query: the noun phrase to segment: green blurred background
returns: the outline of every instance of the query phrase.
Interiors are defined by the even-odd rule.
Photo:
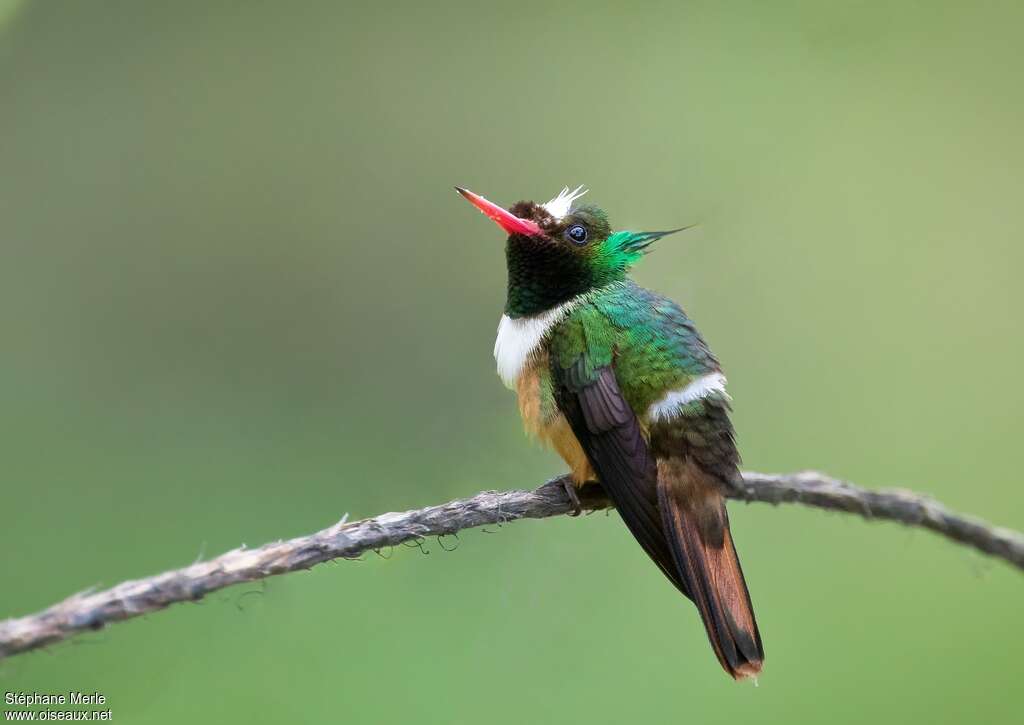
[[[29,613],[77,591],[188,564],[234,547],[310,532],[340,519],[417,507],[490,488],[529,487],[562,470],[557,457],[524,440],[512,396],[497,380],[490,351],[505,289],[501,234],[450,189],[459,183],[506,204],[584,182],[621,228],[699,227],[664,241],[635,277],[685,305],[726,365],[745,465],[761,471],[819,468],[869,486],[904,485],[1005,525],[1024,528],[1024,495],[1014,456],[1024,438],[1020,276],[1024,98],[1020,3],[853,2],[435,5],[412,3],[0,2],[0,617]],[[716,665],[695,612],[650,565],[614,515],[523,523],[462,535],[457,551],[403,549],[231,590],[0,664],[0,690],[100,690],[119,722],[632,722],[1019,722],[1024,581],[1019,572],[919,531],[806,509],[732,505],[732,520],[769,656],[759,687],[734,685]]]

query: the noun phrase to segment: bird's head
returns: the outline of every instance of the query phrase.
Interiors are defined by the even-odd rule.
[[[541,204],[531,201],[520,201],[506,209],[468,190],[456,187],[460,194],[508,233],[506,252],[508,275],[508,291],[505,312],[510,318],[528,317],[540,314],[589,291],[623,280],[629,268],[641,257],[652,242],[676,230],[658,232],[612,231],[605,211],[594,205],[572,206],[586,192],[580,187],[572,191],[566,188],[550,201]]]

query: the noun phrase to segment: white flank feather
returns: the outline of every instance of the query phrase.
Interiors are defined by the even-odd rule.
[[[668,419],[674,416],[680,408],[692,402],[706,397],[716,392],[728,396],[725,390],[726,378],[721,372],[713,372],[695,379],[681,389],[670,391],[658,401],[651,405],[648,411],[648,416],[651,422]]]

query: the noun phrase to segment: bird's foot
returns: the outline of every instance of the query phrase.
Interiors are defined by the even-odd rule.
[[[571,509],[568,515],[574,517],[579,516],[582,512],[582,505],[574,481],[569,475],[563,478],[562,484],[570,503]]]

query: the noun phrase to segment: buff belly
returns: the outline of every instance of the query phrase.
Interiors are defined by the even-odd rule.
[[[596,481],[596,476],[582,448],[564,416],[557,408],[551,388],[547,353],[534,354],[530,361],[525,365],[516,381],[519,410],[528,434],[554,449],[569,466],[574,481],[578,487],[589,481]]]

